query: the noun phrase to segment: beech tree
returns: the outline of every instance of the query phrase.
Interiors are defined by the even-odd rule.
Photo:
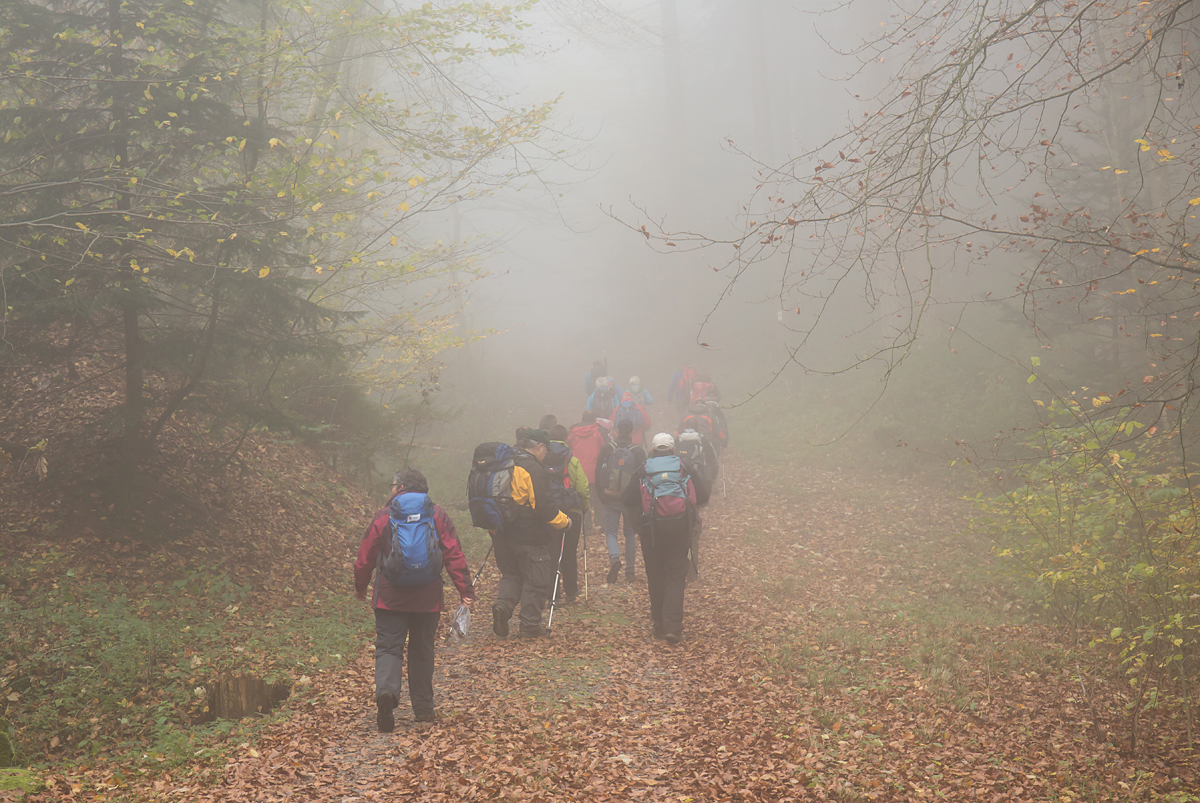
[[[916,1],[890,5],[879,34],[851,50],[865,76],[886,68],[892,76],[880,91],[859,99],[858,119],[839,136],[760,169],[757,191],[741,203],[740,229],[729,234],[665,230],[647,219],[643,233],[666,252],[691,247],[721,251],[730,286],[765,271],[774,278],[782,320],[794,332],[786,364],[823,372],[877,362],[889,369],[905,359],[934,304],[1004,302],[1019,304],[1044,344],[1075,348],[1097,364],[1097,377],[1124,400],[1180,407],[1196,356],[1195,214],[1200,194],[1195,168],[1200,134],[1193,109],[1197,71],[1189,50],[1195,28],[1194,5],[1184,2],[1048,2],[931,3]],[[842,324],[846,316],[829,315],[850,294],[875,313],[865,328],[873,338],[855,360],[831,369],[812,358],[813,338]],[[975,291],[965,296],[947,281],[967,273]],[[861,19],[880,20],[878,7],[851,3]]]
[[[724,251],[729,288],[764,272],[776,283],[780,317],[795,332],[786,363],[809,370],[840,372],[864,364],[880,365],[885,379],[907,358],[940,305],[953,305],[955,322],[970,327],[972,305],[1003,304],[1023,310],[1038,351],[1020,359],[1047,415],[1005,456],[1024,486],[982,504],[1006,560],[1033,579],[1059,610],[1121,659],[1129,678],[1129,748],[1138,746],[1138,718],[1145,706],[1170,705],[1182,713],[1190,740],[1200,631],[1200,541],[1194,492],[1195,388],[1200,360],[1200,263],[1196,256],[1200,137],[1195,109],[1200,73],[1191,55],[1197,28],[1197,5],[1178,1],[902,2],[875,37],[854,48],[866,80],[879,63],[894,76],[867,98],[842,135],[759,171],[759,187],[742,205],[741,229],[728,236],[664,230],[647,221],[639,230],[664,250],[690,247]],[[857,356],[831,366],[815,348],[830,333],[855,337]],[[1084,388],[1064,385],[1041,355],[1057,355],[1060,368],[1084,366],[1090,377]],[[850,297],[867,320],[844,314]]]
[[[437,351],[449,342],[446,305],[451,270],[468,279],[475,270],[448,245],[421,241],[419,215],[483,194],[538,167],[550,105],[510,109],[462,66],[519,51],[520,8],[471,3],[389,11],[352,2],[83,0],[8,2],[0,38],[0,282],[4,288],[4,346],[26,350],[55,342],[52,357],[70,366],[81,344],[112,351],[124,369],[119,461],[128,477],[169,420],[202,389],[210,410],[254,424],[288,415],[283,402],[307,391],[335,400],[340,389],[394,391],[428,374]]]

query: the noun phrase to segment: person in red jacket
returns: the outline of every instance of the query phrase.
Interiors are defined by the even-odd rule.
[[[404,650],[407,639],[409,695],[415,722],[433,722],[435,718],[433,684],[435,639],[441,613],[444,609],[443,582],[440,574],[432,581],[418,585],[394,585],[382,571],[375,571],[382,554],[391,548],[390,501],[403,493],[428,494],[428,482],[419,470],[407,468],[395,473],[388,506],[375,516],[360,546],[354,568],[356,598],[365,601],[373,572],[375,579],[371,600],[376,622],[375,683],[378,729],[390,733],[394,727],[394,709],[398,704],[401,687]],[[442,506],[433,505],[433,520],[444,565],[463,603],[469,605],[474,601],[475,594],[468,567],[451,520]]]
[[[594,411],[585,410],[580,423],[573,426],[568,433],[566,442],[570,447],[574,456],[578,459],[590,484],[595,481],[598,455],[608,439],[607,432],[598,422]],[[584,533],[591,531],[593,519],[597,528],[602,527],[602,521],[596,520],[592,510],[585,511],[582,529]]]

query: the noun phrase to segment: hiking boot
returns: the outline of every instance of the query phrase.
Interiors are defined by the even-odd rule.
[[[544,627],[540,627],[535,630],[531,629],[521,628],[518,632],[518,637],[524,639],[534,639],[543,638],[548,635],[548,631]]]
[[[675,633],[666,633],[662,639],[669,645],[677,645],[682,642],[682,635]]]
[[[509,619],[511,615],[499,602],[492,605],[493,625],[493,633],[500,638],[506,638],[509,634]]]
[[[631,570],[625,572],[625,578],[626,582],[630,582],[630,583],[634,582],[635,578],[635,573]]]
[[[616,583],[622,565],[619,557],[614,557],[610,559],[610,568],[606,577],[606,581],[609,585]]]
[[[391,733],[394,729],[394,717],[393,710],[397,705],[397,700],[395,696],[387,692],[376,695],[377,713],[377,726],[379,731],[383,733]]]
[[[431,710],[429,711],[414,712],[414,721],[420,723],[431,723],[436,721],[435,712]]]
[[[654,623],[652,628],[653,638],[659,640],[665,639],[666,634],[663,625],[658,623]]]

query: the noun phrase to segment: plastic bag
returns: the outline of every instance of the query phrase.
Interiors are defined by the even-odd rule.
[[[471,615],[469,607],[465,604],[460,604],[451,619],[450,628],[450,635],[456,635],[461,638],[465,638],[469,631]]]

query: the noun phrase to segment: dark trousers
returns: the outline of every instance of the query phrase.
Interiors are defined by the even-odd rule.
[[[640,539],[650,601],[651,616],[655,629],[667,634],[683,635],[683,608],[687,574],[689,569],[690,527],[688,532],[666,535],[641,534]]]
[[[438,612],[403,612],[386,610],[375,608],[376,630],[375,679],[377,697],[386,691],[400,701],[403,662],[406,642],[408,647],[407,666],[410,699],[414,715],[432,714],[434,710],[433,684],[435,639],[440,617]]]
[[[541,629],[542,607],[551,592],[551,585],[554,580],[559,539],[552,539],[556,550],[552,556],[545,540],[535,543],[516,543],[503,536],[493,537],[495,559],[502,576],[498,584],[497,603],[510,615],[520,605],[520,630],[534,633]]]
[[[562,544],[561,570],[562,576],[562,592],[568,599],[578,597],[579,589],[578,558],[578,548],[582,527],[582,512],[572,512],[567,514],[572,522],[568,528],[560,533]]]

